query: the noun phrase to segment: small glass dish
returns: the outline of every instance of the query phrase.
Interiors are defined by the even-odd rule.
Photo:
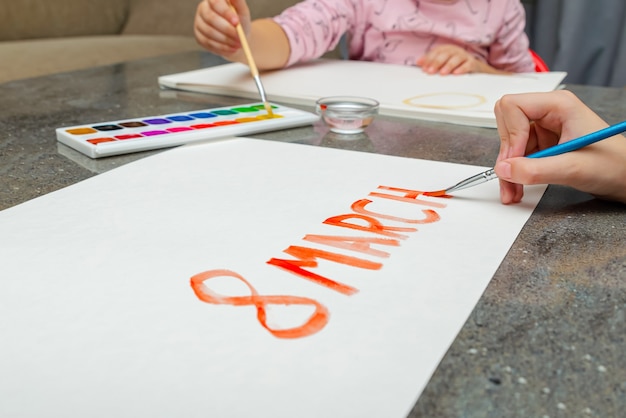
[[[329,127],[330,131],[341,134],[355,134],[363,132],[366,127],[369,126],[379,109],[379,102],[373,99],[361,97],[347,96],[334,96],[330,97],[320,98],[316,103],[316,111],[322,118]]]

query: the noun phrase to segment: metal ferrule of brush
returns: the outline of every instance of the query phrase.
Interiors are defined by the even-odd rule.
[[[258,75],[257,75],[253,77],[253,78],[257,86],[257,88],[260,94],[261,98],[263,102],[267,102],[267,98],[266,97],[264,88]]]
[[[474,186],[491,180],[497,177],[493,168],[466,179],[447,189],[446,188],[446,193],[448,193],[459,190]]]

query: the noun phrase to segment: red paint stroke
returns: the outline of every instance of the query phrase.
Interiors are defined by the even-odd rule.
[[[369,237],[360,237],[338,236],[322,235],[308,234],[302,239],[304,240],[320,244],[353,251],[375,256],[387,258],[390,254],[387,252],[371,248],[371,244],[378,244],[399,247],[399,241],[394,239]]]
[[[340,215],[326,219],[323,223],[334,226],[344,227],[357,230],[375,233],[387,236],[389,236],[401,239],[405,239],[409,236],[396,233],[390,231],[414,232],[418,230],[414,228],[386,226],[376,219],[369,216],[357,214],[343,214],[345,215]],[[349,219],[359,219],[365,221],[367,225],[362,225],[345,221]]]
[[[315,300],[306,297],[283,295],[259,295],[252,285],[240,275],[230,270],[220,269],[199,273],[191,278],[191,287],[198,298],[206,303],[239,306],[256,306],[258,322],[273,335],[279,338],[299,338],[313,335],[325,327],[329,320],[329,313],[327,308]],[[410,219],[374,212],[366,209],[367,205],[374,202],[368,199],[361,199],[352,203],[351,208],[355,213],[345,214],[331,217],[325,220],[324,224],[377,234],[395,238],[337,236],[308,234],[302,240],[384,258],[389,257],[389,253],[372,247],[374,245],[399,246],[399,239],[405,239],[409,236],[398,232],[416,232],[417,228],[405,227],[397,227],[385,225],[376,218],[411,224],[426,224],[440,221],[440,215],[432,209],[423,209],[424,219]],[[317,268],[318,258],[355,267],[373,270],[380,270],[383,264],[363,259],[312,248],[297,246],[289,246],[284,252],[296,258],[292,260],[272,258],[266,263],[283,269],[330,289],[349,296],[359,291],[355,288],[330,279],[304,268]],[[272,329],[267,323],[266,306],[271,305],[307,305],[315,307],[315,311],[302,326],[285,329]],[[378,189],[403,193],[401,196],[375,192],[368,193],[372,196],[408,203],[440,208],[446,208],[444,203],[420,199],[419,195],[440,198],[452,198],[444,191],[426,192],[378,185]],[[212,278],[227,276],[243,281],[250,291],[250,296],[223,296],[211,291],[205,282]]]
[[[398,217],[390,215],[383,214],[371,211],[365,209],[365,206],[373,202],[372,200],[366,199],[362,199],[357,201],[352,204],[351,209],[355,212],[360,214],[373,216],[379,218],[391,220],[399,222],[407,223],[420,224],[426,224],[436,222],[440,220],[439,214],[433,210],[429,209],[421,210],[427,216],[423,219],[410,219]]]
[[[373,270],[379,270],[382,266],[382,264],[359,258],[306,247],[296,246],[290,246],[283,252],[298,258],[298,260],[289,260],[274,258],[270,259],[267,263],[284,269],[292,273],[305,278],[330,289],[346,295],[351,295],[357,292],[357,289],[348,285],[332,280],[313,272],[306,270],[301,267],[307,267],[314,268],[318,266],[316,259],[321,258],[331,261],[356,267]]]
[[[438,197],[450,198],[453,196],[445,194],[446,190],[439,190],[437,191],[425,192],[421,193],[425,196]]]
[[[426,194],[424,193],[426,192],[407,189],[397,188],[386,186],[378,186],[378,189],[400,192],[404,192],[404,196],[399,196],[381,193],[373,192],[369,193],[370,196],[374,196],[388,199],[400,201],[413,204],[417,204],[434,207],[441,208],[447,207],[442,203],[419,199],[418,200],[418,196]],[[446,195],[438,196],[439,197],[452,197]]]
[[[325,327],[329,320],[329,311],[325,306],[313,299],[304,297],[288,295],[259,295],[255,288],[242,276],[235,272],[224,269],[220,269],[203,272],[195,275],[189,281],[196,296],[202,301],[210,304],[240,306],[255,306],[259,323],[275,337],[289,339],[306,337],[315,334]],[[285,329],[272,329],[267,323],[266,306],[273,305],[297,305],[312,306],[316,309],[306,322],[301,326]],[[232,277],[241,281],[250,289],[250,296],[223,296],[211,290],[204,282],[217,277]]]

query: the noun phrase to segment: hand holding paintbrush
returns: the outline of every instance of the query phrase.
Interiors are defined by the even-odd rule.
[[[268,103],[264,87],[263,87],[256,64],[249,45],[243,28],[240,22],[236,24],[236,29],[249,67],[253,78],[256,84],[257,88],[259,92],[265,108],[269,116],[272,117],[273,115],[272,109],[270,104]],[[232,10],[236,13],[236,9],[231,4],[230,6]]]
[[[430,195],[442,195],[477,185],[498,177],[501,181],[501,199],[504,204],[521,202],[523,194],[523,184],[557,184],[569,186],[605,199],[620,201],[626,203],[626,138],[620,134],[626,131],[626,121],[608,127],[604,121],[569,91],[555,91],[555,92],[507,95],[497,102],[495,109],[501,143],[500,157],[494,168],[478,174],[440,191],[426,193]]]
[[[251,63],[248,54],[253,57],[251,64],[260,71],[279,69],[285,67],[289,60],[291,53],[291,45],[289,39],[282,26],[273,19],[269,18],[259,18],[252,20],[249,7],[245,0],[203,0],[198,5],[194,22],[194,34],[197,41],[203,48],[232,62]],[[236,28],[240,24],[243,30]],[[245,50],[241,47],[245,44]]]

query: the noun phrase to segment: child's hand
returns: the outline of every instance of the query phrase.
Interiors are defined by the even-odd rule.
[[[461,74],[477,72],[485,72],[481,64],[484,64],[471,54],[459,46],[448,44],[446,45],[440,45],[433,48],[423,56],[418,59],[416,64],[422,67],[423,71],[429,74],[439,74],[443,75],[454,74]]]
[[[236,28],[237,23],[241,23],[245,32],[249,33],[251,23],[250,18],[250,12],[245,0],[202,0],[197,7],[194,23],[194,32],[197,42],[208,51],[221,56],[228,58],[240,51],[241,45]]]

